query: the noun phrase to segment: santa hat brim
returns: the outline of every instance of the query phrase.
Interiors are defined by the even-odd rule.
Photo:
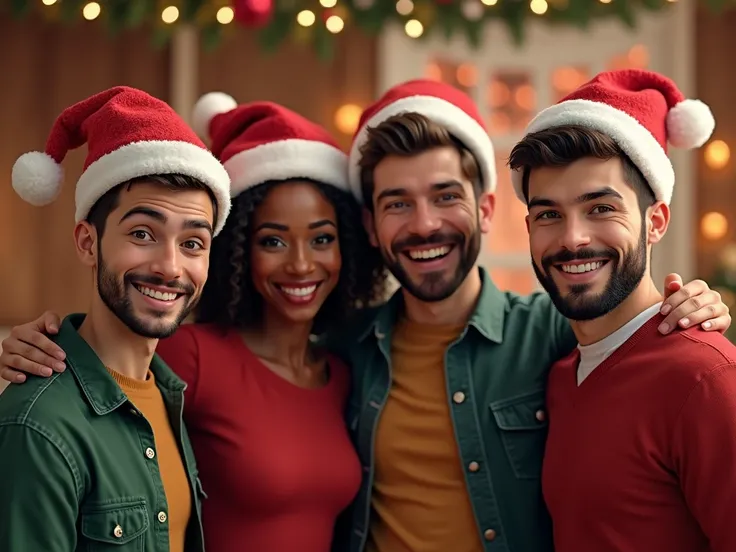
[[[377,126],[394,115],[410,112],[418,113],[443,126],[456,138],[462,142],[474,155],[480,167],[481,175],[485,190],[491,192],[495,191],[497,180],[494,149],[487,132],[476,120],[454,104],[434,96],[415,95],[403,98],[387,105],[367,120],[360,129],[353,142],[350,153],[349,166],[350,186],[357,199],[362,202],[359,161],[361,157],[360,149],[368,140],[368,129]]]
[[[607,104],[581,99],[563,101],[540,112],[530,123],[527,128],[527,134],[562,126],[577,125],[602,132],[613,139],[641,172],[653,191],[657,200],[669,204],[672,198],[675,177],[673,166],[665,151],[651,133],[632,116]],[[512,182],[517,198],[526,203],[523,191],[523,169],[512,171]]]
[[[191,143],[180,141],[142,141],[125,145],[101,157],[88,166],[77,182],[76,191],[76,222],[86,219],[92,207],[105,193],[119,185],[132,179],[155,175],[178,174],[193,177],[209,187],[216,199],[218,210],[214,229],[214,236],[218,234],[222,229],[230,210],[230,177],[222,165],[208,150]]]
[[[224,164],[232,180],[231,192],[232,198],[251,188],[266,182],[299,178],[303,178],[327,184],[347,192],[351,191],[347,181],[347,155],[337,148],[323,142],[301,139],[288,139],[267,143],[241,152],[228,159]]]

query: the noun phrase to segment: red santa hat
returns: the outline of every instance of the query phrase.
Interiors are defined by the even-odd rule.
[[[411,112],[423,115],[434,122],[444,127],[467,147],[475,157],[480,167],[482,182],[486,191],[494,192],[497,180],[494,150],[486,128],[476,106],[470,97],[458,89],[447,84],[430,80],[418,79],[400,84],[390,89],[376,102],[363,112],[353,141],[349,159],[350,186],[357,199],[362,202],[359,161],[361,157],[360,149],[367,141],[369,128],[375,127],[391,117],[403,113]]]
[[[57,198],[63,181],[62,162],[68,152],[87,143],[88,151],[83,171],[76,184],[76,222],[84,220],[93,206],[106,192],[131,179],[153,175],[178,174],[190,176],[209,186],[215,196],[218,206],[215,234],[219,233],[230,210],[229,177],[222,165],[176,112],[166,103],[134,88],[118,86],[94,95],[64,110],[56,120],[50,132],[44,152],[28,152],[19,157],[12,169],[12,186],[25,201],[37,206],[49,204]]]
[[[211,138],[211,150],[223,163],[232,180],[231,193],[233,197],[248,189],[268,181],[304,178],[331,185],[342,190],[349,191],[347,180],[347,156],[326,130],[283,106],[270,102],[257,102],[240,105],[231,97],[221,92],[213,92],[203,96],[194,107],[192,121],[194,129],[201,135]]]
[[[672,197],[675,179],[673,167],[667,155],[667,142],[676,148],[692,149],[702,146],[710,137],[716,125],[709,106],[698,100],[686,99],[672,80],[660,74],[648,71],[629,69],[601,73],[554,105],[540,112],[528,125],[526,132],[531,133],[566,125],[579,125],[600,131],[613,139],[643,174],[658,200],[669,204]],[[512,180],[516,195],[526,203],[522,189],[523,169],[512,171]]]

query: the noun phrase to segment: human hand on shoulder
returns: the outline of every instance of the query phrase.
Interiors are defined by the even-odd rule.
[[[731,326],[731,317],[729,313],[729,308],[722,300],[721,296],[717,291],[710,289],[705,281],[697,279],[683,285],[682,279],[677,273],[671,273],[665,279],[664,291],[665,299],[659,312],[666,317],[659,327],[659,331],[664,334],[670,333],[675,327],[687,328],[700,324],[704,330],[724,332]]]
[[[61,372],[65,369],[64,360],[66,356],[63,350],[46,336],[57,334],[61,323],[59,315],[50,311],[46,311],[37,319],[28,323],[13,327],[9,336],[0,343],[0,378],[12,383],[23,383],[26,379],[26,374],[48,377],[52,375],[54,371]]]

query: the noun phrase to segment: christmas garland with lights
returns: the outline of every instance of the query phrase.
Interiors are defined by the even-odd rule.
[[[205,48],[215,48],[222,38],[243,28],[258,32],[263,50],[274,51],[288,38],[314,47],[321,58],[328,59],[333,55],[335,36],[347,26],[353,26],[375,36],[388,24],[401,24],[408,35],[419,39],[442,33],[447,40],[462,34],[473,47],[481,46],[483,24],[494,19],[504,21],[517,45],[523,43],[525,24],[532,18],[539,18],[551,24],[562,24],[585,28],[594,20],[607,17],[616,17],[629,27],[635,27],[635,16],[638,11],[663,9],[674,0],[119,0],[9,0],[12,15],[20,17],[35,11],[52,20],[71,21],[82,19],[104,21],[113,33],[147,24],[154,26],[154,43],[165,44],[178,24],[191,24],[200,28]],[[717,9],[727,4],[733,5],[736,0],[702,0]]]

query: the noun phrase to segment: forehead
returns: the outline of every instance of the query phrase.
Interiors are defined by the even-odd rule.
[[[622,162],[618,158],[603,160],[592,158],[584,158],[562,167],[545,167],[532,170],[529,177],[529,188],[528,195],[529,199],[542,197],[560,203],[572,202],[581,195],[605,188],[613,189],[626,199],[630,197],[635,198],[634,190],[625,182]]]
[[[176,189],[155,183],[141,182],[128,187],[124,187],[121,191],[116,211],[125,213],[135,208],[141,208],[152,209],[164,213],[168,221],[174,221],[178,219],[205,219],[212,223],[214,216],[214,207],[212,199],[206,190]]]
[[[307,225],[317,220],[336,220],[335,210],[332,204],[316,186],[307,182],[289,182],[280,184],[271,189],[262,202],[255,211],[254,218],[259,223],[264,221],[279,222],[290,226]]]
[[[434,148],[410,157],[391,155],[382,160],[375,169],[374,174],[375,189],[374,194],[386,189],[397,188],[404,188],[407,192],[420,193],[427,190],[434,184],[450,181],[457,181],[464,182],[466,179],[463,174],[460,154],[456,149],[450,146]]]

